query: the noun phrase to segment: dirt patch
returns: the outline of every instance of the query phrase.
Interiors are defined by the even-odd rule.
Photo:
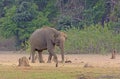
[[[80,67],[84,67],[86,63],[88,63],[94,67],[120,67],[120,55],[116,55],[116,59],[110,59],[111,55],[112,54],[107,55],[103,55],[93,54],[94,55],[90,54],[67,54],[69,55],[65,55],[65,59],[72,61],[72,63],[68,63],[60,64],[60,66],[67,66]],[[18,63],[18,59],[24,56],[27,56],[25,57],[29,58],[29,54],[21,53],[15,53],[12,51],[0,51],[0,65],[16,65],[17,67]],[[42,63],[42,64],[38,62],[38,59],[35,64],[31,63],[29,64],[32,66],[54,66],[55,64],[56,63],[52,62],[53,64],[46,63],[47,61],[48,56],[47,54],[43,54],[43,58],[45,61],[45,63]],[[61,61],[61,57],[59,54],[58,57],[59,61]],[[29,62],[31,62],[30,60]]]

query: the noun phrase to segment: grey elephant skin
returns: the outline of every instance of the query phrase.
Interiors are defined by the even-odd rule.
[[[58,60],[57,56],[54,51],[55,50],[55,46],[58,46],[60,48],[61,52],[62,63],[63,61],[64,63],[64,43],[67,37],[67,35],[63,32],[61,32],[53,28],[49,27],[44,27],[40,29],[38,29],[32,33],[29,39],[31,48],[30,59],[32,56],[31,62],[34,63],[35,63],[35,57],[34,59],[35,55],[35,51],[39,52],[38,53],[39,62],[41,63],[45,62],[43,61],[42,52],[44,50],[48,50],[49,54],[47,63],[48,62],[49,64],[51,61],[52,55],[54,58],[55,63],[56,61],[56,66],[58,66]]]

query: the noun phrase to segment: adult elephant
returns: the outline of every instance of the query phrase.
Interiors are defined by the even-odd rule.
[[[57,56],[54,51],[55,47],[55,44],[57,47],[58,45],[61,51],[62,62],[64,62],[64,43],[67,37],[68,36],[64,33],[57,30],[53,28],[48,27],[44,27],[40,29],[38,29],[34,32],[33,33],[30,37],[29,41],[30,39],[31,53],[30,57],[32,57],[32,63],[35,63],[35,59],[34,56],[35,58],[34,54],[35,56],[35,51],[38,51],[39,58],[38,56],[39,60],[40,64],[41,63],[45,62],[43,61],[42,52],[44,50],[48,50],[49,54],[48,61],[46,62],[50,63],[51,61],[52,56],[54,56],[54,59],[56,63],[56,65],[58,64],[58,60]]]

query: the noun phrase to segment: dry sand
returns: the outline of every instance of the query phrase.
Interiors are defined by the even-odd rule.
[[[120,67],[120,55],[116,55],[116,59],[110,59],[111,57],[111,55],[106,55],[90,54],[69,54],[65,55],[65,60],[69,60],[73,62],[71,63],[60,64],[59,66],[67,66],[76,67],[81,66],[79,67],[84,67],[85,64],[88,64],[92,67]],[[20,53],[15,53],[12,51],[0,51],[0,65],[4,65],[17,66],[18,64],[18,59],[21,57],[26,56],[28,59],[29,55],[30,54]],[[31,66],[52,66],[56,64],[54,62],[50,63],[42,63],[42,64],[37,61],[36,62],[35,64],[30,63]],[[47,59],[48,55],[47,54],[43,54],[43,59],[44,57],[45,62],[47,62]],[[59,55],[57,55],[60,62],[61,59],[61,56]]]

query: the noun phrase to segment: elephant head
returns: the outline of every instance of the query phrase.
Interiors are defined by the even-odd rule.
[[[62,46],[60,45],[64,44],[65,40],[67,39],[67,35],[63,32],[59,32],[59,33],[55,40],[55,45],[58,46]]]
[[[59,33],[55,40],[55,45],[59,47],[61,51],[62,62],[64,62],[64,43],[67,38],[67,35],[63,32],[59,32]]]

